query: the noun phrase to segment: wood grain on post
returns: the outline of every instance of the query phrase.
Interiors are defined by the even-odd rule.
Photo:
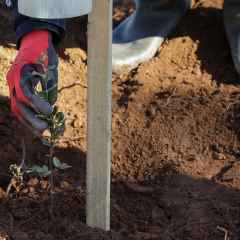
[[[88,89],[87,91],[88,95],[87,99],[88,107],[88,114],[87,153],[87,225],[93,227],[98,227],[104,230],[110,230],[110,168],[111,146],[111,87],[112,65],[112,0],[93,0],[93,11],[89,14],[88,21]]]

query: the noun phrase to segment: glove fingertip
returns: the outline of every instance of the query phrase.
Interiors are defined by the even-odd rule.
[[[52,110],[52,107],[50,103],[43,99],[35,95],[33,97],[32,95],[31,105],[34,109],[42,113],[47,115],[51,114]]]
[[[31,124],[24,118],[22,114],[17,111],[20,121],[29,129],[36,135],[37,135],[44,132],[47,128],[48,127],[46,122],[42,121],[37,123],[34,128],[32,125],[33,124]]]

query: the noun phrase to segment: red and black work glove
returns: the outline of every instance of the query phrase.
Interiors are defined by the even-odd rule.
[[[44,73],[42,65],[35,63],[35,58],[42,58],[41,52],[48,51],[48,58],[45,60],[47,65],[56,66],[53,70],[54,78],[48,82],[48,88],[54,86],[58,80],[58,71],[57,73],[58,59],[55,50],[52,44],[51,33],[47,30],[33,30],[22,37],[19,52],[10,69],[7,75],[7,79],[10,90],[11,105],[13,113],[19,118],[21,122],[31,129],[35,134],[42,133],[47,127],[47,123],[40,118],[34,116],[40,112],[47,115],[51,114],[52,108],[50,103],[39,97],[35,94],[34,87],[41,81],[42,89],[45,90],[45,85],[42,77],[31,74],[34,70],[40,73]]]

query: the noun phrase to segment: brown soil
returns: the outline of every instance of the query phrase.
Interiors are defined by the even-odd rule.
[[[240,94],[240,80],[234,68],[228,42],[224,31],[222,19],[222,0],[204,0],[196,3],[160,48],[153,59],[140,65],[129,74],[113,79],[112,102],[112,177],[124,179],[131,183],[156,189],[149,195],[139,194],[119,184],[111,184],[111,230],[107,232],[87,227],[85,223],[86,147],[86,129],[87,89],[80,85],[87,86],[86,17],[81,17],[68,20],[68,31],[65,41],[58,51],[60,61],[59,70],[59,97],[58,104],[68,118],[66,131],[55,153],[61,160],[74,167],[58,174],[55,178],[56,192],[66,188],[69,184],[78,191],[61,194],[55,199],[54,210],[54,220],[50,219],[47,210],[47,202],[41,204],[31,201],[25,197],[39,199],[39,195],[34,188],[18,187],[12,189],[9,202],[3,197],[10,180],[2,176],[0,183],[0,236],[10,235],[10,239],[98,239],[166,240],[240,239],[240,138],[239,134]],[[2,15],[0,19],[0,145],[1,172],[7,172],[11,164],[19,164],[22,158],[21,137],[25,138],[26,152],[26,160],[29,165],[46,163],[47,148],[43,147],[39,139],[23,127],[11,112],[5,76],[17,52],[14,43],[11,18]],[[114,28],[134,11],[134,4],[123,1],[114,1]],[[44,198],[48,193],[48,182],[39,182],[38,186],[42,188]],[[32,179],[30,184],[37,184]],[[228,232],[226,239],[224,229]]]

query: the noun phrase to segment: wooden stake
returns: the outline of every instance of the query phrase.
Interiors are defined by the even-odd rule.
[[[111,146],[111,87],[112,65],[112,0],[93,0],[93,11],[89,14],[88,21],[88,86],[87,90],[88,96],[87,100],[88,106],[88,122],[87,145],[87,225],[93,227],[98,227],[104,230],[110,230],[110,168]]]

